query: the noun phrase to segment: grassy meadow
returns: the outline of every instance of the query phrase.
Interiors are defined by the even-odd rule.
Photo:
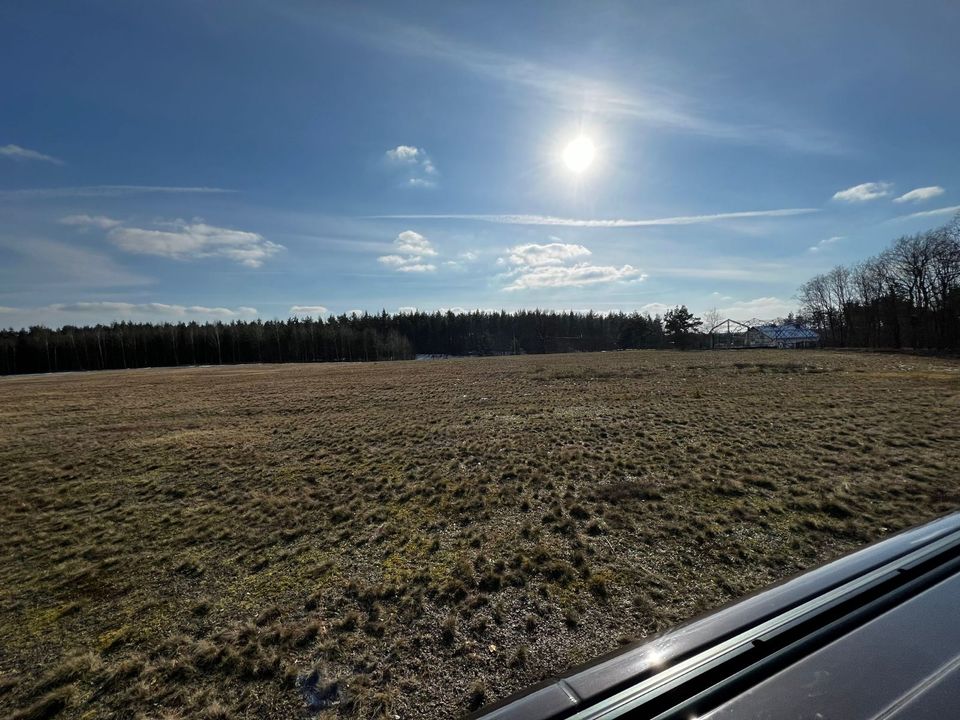
[[[0,716],[22,718],[453,718],[564,669],[862,545],[960,507],[960,361],[895,355],[802,351],[696,352],[630,352],[384,363],[255,366],[125,371],[0,379]]]

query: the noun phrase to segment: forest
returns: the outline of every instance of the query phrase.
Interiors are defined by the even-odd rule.
[[[696,320],[683,307],[662,318],[641,314],[606,314],[540,311],[452,313],[352,314],[324,318],[295,317],[284,320],[162,324],[123,322],[89,327],[66,326],[57,330],[40,327],[0,332],[0,374],[218,364],[398,360],[423,355],[456,356],[611,350],[621,348],[658,348],[674,342],[681,345],[694,338],[692,331]]]
[[[533,310],[486,312],[421,312],[339,315],[326,318],[293,317],[286,320],[170,323],[118,322],[87,327],[65,326],[55,330],[41,326],[0,331],[0,374],[220,364],[398,360],[423,355],[456,356],[675,348],[709,348],[709,324],[721,318],[713,311],[705,323],[681,305],[660,317],[639,313],[586,313]],[[851,267],[839,266],[804,283],[798,293],[798,315],[788,318],[819,331],[823,347],[960,350],[960,214],[947,225],[923,233],[900,237],[881,253]]]
[[[822,346],[833,347],[904,348],[946,350],[960,350],[960,213],[952,221],[941,227],[922,233],[900,237],[881,253],[851,267],[839,266],[804,283],[798,295],[802,308],[801,320],[820,332]]]

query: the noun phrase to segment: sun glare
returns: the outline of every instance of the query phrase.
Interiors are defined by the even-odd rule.
[[[595,155],[595,148],[593,143],[588,137],[580,136],[569,143],[565,148],[563,152],[563,161],[569,170],[575,173],[580,173],[586,170],[593,162]]]

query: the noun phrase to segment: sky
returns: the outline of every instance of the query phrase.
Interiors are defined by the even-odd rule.
[[[698,314],[713,309],[734,319],[775,318],[794,310],[799,285],[815,274],[874,255],[897,237],[942,225],[960,208],[960,44],[960,6],[954,0],[842,2],[717,1],[713,2],[345,3],[289,0],[14,2],[0,4],[0,327],[80,325],[118,320],[223,320],[375,312],[530,308],[658,313],[682,303]]]

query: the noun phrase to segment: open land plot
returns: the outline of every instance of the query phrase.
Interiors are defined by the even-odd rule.
[[[677,353],[652,351],[371,364],[258,366],[113,372],[0,379],[0,714],[27,717],[364,717],[451,718],[568,667],[902,528],[951,511],[960,505],[960,362],[894,355],[812,352]]]

